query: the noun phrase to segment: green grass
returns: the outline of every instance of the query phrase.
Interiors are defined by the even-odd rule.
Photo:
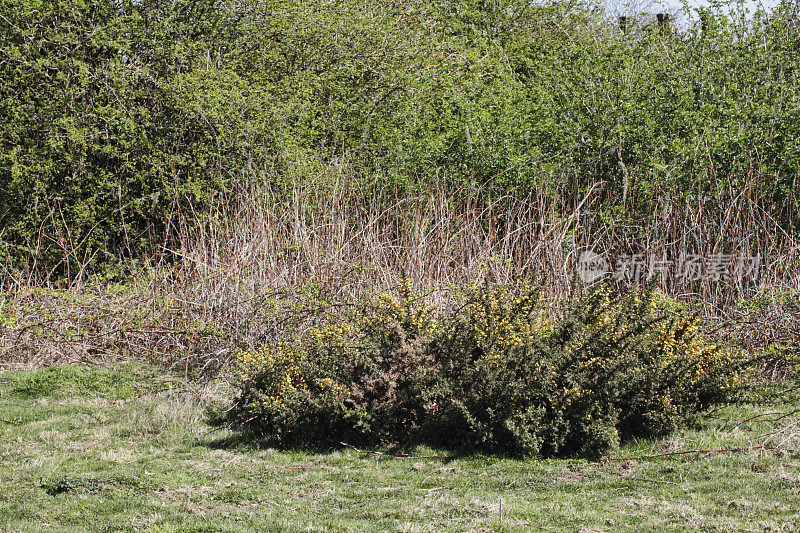
[[[517,460],[480,456],[450,460],[378,458],[343,448],[322,454],[257,448],[240,442],[235,433],[213,424],[209,406],[220,406],[227,393],[223,382],[184,385],[181,379],[150,367],[128,365],[115,370],[86,366],[70,366],[0,374],[0,530],[5,531],[466,531],[565,531],[666,530],[783,531],[800,529],[800,454],[756,451],[681,455],[649,460],[591,463],[581,460]],[[626,445],[618,456],[639,455],[683,449],[714,448],[762,443],[765,433],[798,420],[795,414],[775,422],[773,414],[744,423],[740,421],[764,413],[789,412],[800,407],[800,397],[784,398],[777,404],[726,407],[709,417],[704,427],[657,441],[642,441]],[[419,454],[436,452],[419,448]]]

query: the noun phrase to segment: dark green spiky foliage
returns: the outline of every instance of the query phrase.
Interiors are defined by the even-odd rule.
[[[653,312],[652,290],[634,290],[614,299],[606,287],[571,303],[560,318],[554,320],[537,308],[540,286],[467,288],[464,303],[453,314],[443,315],[422,303],[406,281],[400,285],[397,298],[384,294],[355,319],[316,329],[289,354],[284,347],[239,355],[236,379],[239,389],[234,417],[267,441],[281,445],[327,446],[348,439],[362,444],[419,442],[521,456],[538,454],[598,456],[615,449],[624,438],[664,435],[693,421],[705,408],[733,399],[742,385],[739,370],[745,362],[734,362],[730,355],[701,339],[694,316],[671,317]],[[287,360],[297,364],[297,376],[289,378],[283,369]]]

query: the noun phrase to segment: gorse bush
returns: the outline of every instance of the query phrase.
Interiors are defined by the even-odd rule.
[[[696,329],[697,316],[674,318],[653,313],[652,290],[639,293],[632,291],[620,298],[611,299],[607,288],[603,288],[574,304],[548,340],[548,349],[552,356],[555,387],[554,418],[570,422],[552,443],[554,452],[578,451],[585,453],[615,447],[621,437],[646,436],[665,434],[692,420],[706,407],[731,398],[742,382],[737,367],[730,356],[714,345],[706,343]]]
[[[704,341],[694,316],[671,317],[654,312],[651,289],[635,290],[614,298],[609,287],[601,287],[585,297],[572,300],[556,315],[541,304],[541,286],[529,283],[465,288],[453,311],[444,313],[412,289],[410,280],[402,280],[393,295],[385,293],[344,320],[311,330],[293,343],[239,354],[234,378],[238,389],[233,416],[250,432],[276,445],[329,446],[343,440],[365,444],[423,442],[435,445],[523,456],[531,454],[596,456],[615,449],[623,438],[662,435],[691,422],[710,405],[731,400],[742,387],[740,367],[725,351]]]

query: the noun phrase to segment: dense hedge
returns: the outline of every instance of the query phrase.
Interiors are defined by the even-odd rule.
[[[247,182],[262,180],[287,185],[319,174],[322,167],[336,165],[363,187],[400,194],[437,180],[450,187],[481,186],[490,194],[523,194],[544,183],[567,204],[591,186],[603,182],[603,208],[619,219],[647,214],[666,199],[682,198],[719,204],[745,190],[776,223],[775,239],[798,226],[800,42],[796,2],[784,2],[768,16],[760,12],[744,20],[712,12],[713,32],[693,27],[674,38],[647,29],[625,36],[595,8],[570,2],[535,6],[523,1],[415,2],[321,2],[313,0],[263,0],[243,3],[218,0],[1,0],[0,19],[0,236],[10,256],[68,270],[90,258],[150,252],[182,208],[230,200]]]

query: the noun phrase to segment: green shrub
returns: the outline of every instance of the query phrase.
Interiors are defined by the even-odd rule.
[[[596,456],[617,448],[621,438],[663,435],[689,422],[710,405],[732,399],[742,383],[736,363],[719,347],[706,343],[697,330],[697,316],[671,317],[654,312],[651,290],[634,290],[615,298],[608,287],[601,287],[584,298],[570,300],[557,318],[540,306],[541,286],[529,283],[507,286],[466,288],[454,311],[445,314],[414,291],[408,279],[397,286],[395,296],[385,293],[344,320],[311,330],[296,342],[239,354],[235,374],[239,392],[233,413],[242,425],[275,445],[326,446],[345,440],[365,444],[407,444],[417,442],[520,456],[539,454]]]
[[[270,183],[276,191],[292,191],[310,182],[321,192],[334,180],[319,170],[335,168],[368,196],[392,198],[442,187],[450,193],[479,188],[485,202],[508,195],[525,198],[533,191],[553,199],[561,217],[572,213],[585,193],[601,183],[596,210],[624,226],[685,199],[703,205],[709,221],[719,220],[744,195],[761,218],[739,216],[733,235],[763,235],[770,246],[783,243],[800,226],[798,86],[800,54],[796,0],[741,20],[727,15],[722,5],[712,9],[713,32],[700,32],[699,22],[675,40],[647,30],[624,38],[591,2],[555,2],[536,6],[517,0],[503,5],[481,2],[335,2],[283,0],[234,3],[204,0],[0,0],[0,231],[0,244],[8,262],[21,270],[39,268],[42,276],[81,276],[105,264],[115,264],[119,256],[148,257],[176,235],[171,226],[215,206],[232,203],[255,184]],[[699,246],[696,235],[681,245]]]

